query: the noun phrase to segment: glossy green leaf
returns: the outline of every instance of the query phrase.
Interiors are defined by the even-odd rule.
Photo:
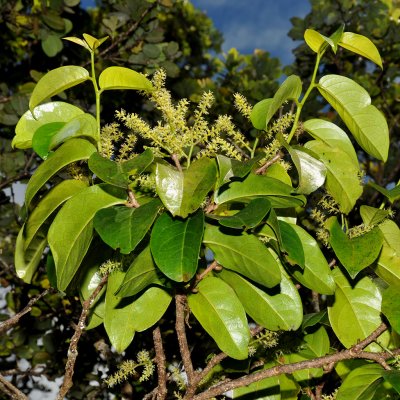
[[[313,327],[317,325],[325,325],[329,326],[329,321],[327,313],[327,310],[324,310],[317,313],[312,313],[303,315],[303,320],[301,328],[302,331],[306,331],[308,328]]]
[[[246,207],[237,213],[232,216],[226,217],[219,220],[220,225],[236,229],[246,229],[253,228],[259,225],[271,208],[270,202],[265,198],[257,198],[250,201]]]
[[[121,162],[117,162],[103,157],[97,152],[92,154],[88,161],[89,169],[99,178],[103,181],[110,184],[124,188],[127,188],[131,182],[130,176],[134,175],[138,175],[144,171],[153,161],[154,157],[152,152],[150,149],[146,149],[143,153],[129,160]]]
[[[121,254],[128,254],[135,249],[140,242],[149,231],[161,207],[161,203],[157,198],[148,203],[144,204],[137,208],[116,206],[99,210],[96,214],[93,221],[95,229],[105,243],[114,249],[120,248]]]
[[[344,24],[342,24],[336,31],[329,36],[329,38],[332,42],[333,44],[332,49],[335,54],[336,54],[338,47],[338,45],[343,35],[344,29]]]
[[[288,248],[292,245],[298,246],[297,242],[300,242],[301,250],[299,249],[300,257],[297,263],[304,261],[303,268],[288,267],[288,270],[301,284],[318,293],[329,295],[333,294],[335,290],[335,283],[329,266],[316,240],[302,228],[298,225],[290,224],[280,221],[280,227],[286,229],[281,229],[284,248]]]
[[[89,79],[89,72],[84,68],[79,66],[69,65],[67,66],[63,66],[52,70],[45,74],[37,83],[32,93],[29,103],[29,109],[33,114],[33,109],[45,100],[67,89],[77,85]],[[34,116],[38,118],[35,110]]]
[[[364,224],[368,226],[368,225],[372,225],[373,226],[377,225],[384,221],[389,215],[389,211],[384,209],[380,209],[373,207],[372,207],[365,205],[361,205],[360,208],[360,214]]]
[[[400,230],[396,223],[391,220],[387,220],[385,221],[379,225],[379,228],[383,235],[385,242],[395,251],[398,256],[400,256]]]
[[[355,278],[359,272],[373,263],[377,258],[383,245],[383,238],[379,228],[374,228],[360,236],[350,239],[343,231],[335,216],[326,221],[326,227],[330,233],[330,237],[329,242],[342,265],[344,266],[351,277]]]
[[[213,277],[209,277],[201,281],[197,287],[198,293],[188,295],[188,303],[191,310],[195,317],[208,334],[214,339],[220,349],[229,356],[235,359],[246,359],[248,355],[248,346],[250,338],[250,334],[244,308],[233,290],[223,280]]]
[[[389,199],[390,202],[393,203],[399,199],[400,199],[400,185],[398,185],[393,188],[389,190],[378,185],[371,181],[367,183],[376,190],[382,194]]]
[[[339,388],[336,396],[336,400],[372,400],[378,398],[375,397],[383,379],[382,378],[382,373],[384,370],[379,364],[371,364],[359,367],[349,373],[349,374]]]
[[[42,159],[46,159],[50,150],[49,145],[52,137],[66,124],[63,122],[50,122],[39,127],[34,134],[32,138],[32,148]]]
[[[399,395],[400,393],[400,371],[398,370],[384,370],[386,371],[382,371],[382,375],[385,381],[389,383],[396,391]]]
[[[32,147],[32,139],[35,132],[44,125],[51,123],[64,123],[77,116],[83,114],[83,111],[79,108],[68,103],[60,102],[50,102],[36,107],[34,111],[35,117],[33,115],[30,111],[25,112],[21,117],[18,122],[15,129],[15,135],[12,141],[12,146],[22,149],[26,149]]]
[[[259,240],[256,236],[244,233],[239,235],[236,231],[226,231],[225,234],[223,230],[211,225],[206,225],[203,242],[213,253],[216,261],[224,267],[237,272],[252,280],[257,283],[267,287],[272,287],[278,284],[281,280],[281,272],[278,263],[266,247]]]
[[[43,252],[47,244],[47,240],[46,233],[39,231],[31,241],[29,246],[25,246],[24,229],[24,225],[20,230],[16,241],[14,259],[14,265],[17,276],[25,282],[30,283],[34,274],[38,267],[43,254]]]
[[[272,207],[284,208],[300,206],[305,204],[305,200],[304,196],[293,193],[293,188],[277,179],[261,175],[257,175],[250,173],[245,179],[233,181],[222,186],[219,190],[215,198],[215,202],[218,204],[235,201],[241,201],[248,202],[253,199],[259,197],[266,197],[270,202]]]
[[[349,157],[346,153],[337,148],[333,148],[318,140],[306,142],[305,147],[314,152],[325,165],[327,169],[326,181],[325,185],[328,192],[335,200],[338,204],[341,212],[347,214],[353,209],[357,200],[361,195],[363,190],[359,177],[359,169]]]
[[[174,218],[167,212],[163,213],[156,221],[152,230],[150,242],[151,251],[156,264],[161,271],[169,278],[177,282],[186,282],[190,280],[196,272],[197,268],[204,227],[204,214],[201,210],[186,219]]]
[[[134,89],[137,90],[151,91],[153,88],[151,83],[144,75],[133,70],[128,68],[116,66],[112,66],[107,68],[103,70],[99,77],[99,85],[102,90]]]
[[[276,163],[270,166],[269,166],[264,175],[273,178],[277,179],[286,184],[290,186],[292,186],[292,181],[290,176],[287,172],[286,169],[280,164]]]
[[[261,290],[239,274],[232,272],[227,269],[223,269],[220,273],[220,277],[233,288],[248,315],[258,324],[272,331],[285,330],[297,330],[302,323],[303,311],[301,299],[295,286],[283,272],[280,284],[280,291],[270,290]]]
[[[400,257],[396,251],[388,245],[384,243],[375,268],[375,271],[379,277],[386,281],[389,285],[393,285],[400,289]]]
[[[98,39],[88,34],[84,33],[83,32],[83,36],[90,49],[94,50],[100,46],[104,41],[108,39],[108,36]]]
[[[304,270],[305,264],[305,255],[303,246],[301,240],[299,236],[296,232],[294,226],[296,225],[289,224],[283,221],[279,221],[279,227],[281,235],[281,242],[282,250],[287,253],[286,258],[291,264],[296,264]]]
[[[97,185],[84,189],[67,201],[58,213],[49,230],[48,237],[49,244],[54,258],[56,268],[58,289],[62,291],[65,290],[78,269],[85,254],[86,254],[92,238],[93,224],[93,218],[98,210],[118,204],[122,204],[127,200],[124,191],[117,192],[115,187],[104,185]]]
[[[121,283],[124,277],[124,273],[120,271],[115,271],[109,275],[108,280],[105,301],[104,327],[111,343],[115,347],[116,351],[120,353],[126,349],[132,341],[135,333],[135,321],[132,315],[134,304],[131,302],[125,305],[120,304],[121,299],[114,295]]]
[[[347,348],[349,348],[372,333],[382,322],[380,314],[381,310],[381,293],[370,277],[366,276],[354,283],[347,280],[346,276],[336,267],[332,272],[337,286],[333,303],[328,306],[328,313],[331,326],[336,335],[342,344]],[[385,346],[388,344],[388,335],[384,334],[378,338],[378,342]],[[372,344],[366,349],[372,351],[381,351],[381,347],[376,344]]]
[[[308,132],[313,138],[323,142],[329,146],[333,148],[338,148],[349,156],[356,168],[359,168],[359,164],[356,152],[351,141],[346,133],[334,123],[320,119],[310,119],[303,123],[304,130]]]
[[[32,240],[39,230],[40,228],[50,216],[59,206],[81,190],[88,186],[85,182],[77,180],[65,180],[60,183],[51,190],[40,202],[34,209],[32,213],[27,220],[25,228],[25,248],[28,247]]]
[[[400,333],[400,298],[398,295],[399,291],[399,287],[394,286],[390,286],[384,290],[382,297],[382,312],[388,320],[392,329],[394,329],[398,333]]]
[[[54,154],[42,163],[37,169],[29,181],[26,189],[25,198],[25,204],[28,208],[31,201],[44,184],[55,174],[60,170],[69,164],[76,161],[88,159],[92,153],[96,151],[95,146],[85,139],[80,139],[72,139],[63,144]]]
[[[307,44],[315,53],[319,53],[325,46],[329,44],[332,48],[334,48],[334,44],[330,38],[323,35],[316,31],[312,29],[306,29],[305,33],[304,34],[304,39]]]
[[[349,78],[337,75],[327,75],[321,78],[317,87],[322,95],[338,113],[360,146],[370,155],[380,160],[387,161],[389,145],[389,133],[387,123],[383,115],[376,107],[371,105],[371,100],[367,91],[355,82]]]
[[[254,127],[259,130],[265,130],[267,126],[266,121],[266,117],[273,102],[273,98],[270,98],[262,100],[254,105],[251,112],[250,119]]]
[[[344,32],[338,44],[338,45],[364,57],[370,60],[376,64],[382,69],[383,69],[382,61],[378,50],[371,40],[366,37],[362,35],[350,32]]]
[[[161,164],[157,164],[156,171],[156,187],[157,193],[165,206],[174,216],[178,216],[185,218],[190,214],[198,209],[211,189],[214,187],[217,175],[217,168],[214,160],[206,158],[202,158],[193,162],[187,170],[181,172],[170,166]]]
[[[157,285],[162,285],[159,271],[155,265],[150,250],[150,246],[147,246],[134,260],[128,269],[121,285],[116,294],[121,297],[133,296],[140,292],[149,286],[154,284]]]

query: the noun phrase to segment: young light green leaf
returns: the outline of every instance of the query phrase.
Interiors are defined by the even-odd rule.
[[[332,42],[333,44],[332,49],[335,54],[336,54],[338,47],[338,45],[342,37],[344,30],[344,24],[342,24],[335,32],[331,34],[329,38]]]
[[[108,90],[129,89],[149,91],[153,89],[151,82],[142,74],[128,68],[116,66],[112,66],[107,68],[103,70],[99,77],[99,85],[102,90]]]
[[[378,288],[368,275],[355,283],[349,282],[339,268],[335,268],[332,272],[337,286],[333,303],[328,306],[328,316],[333,330],[340,341],[347,349],[372,333],[381,323],[381,303],[382,299],[381,294]],[[378,343],[386,346],[391,335],[383,334],[378,339]],[[381,347],[376,344],[371,344],[366,349],[370,351],[380,351]]]
[[[399,286],[390,286],[384,290],[382,297],[382,312],[388,320],[392,329],[393,329],[400,334],[400,312],[399,314],[400,306],[400,297],[398,296],[399,290]]]
[[[307,44],[315,53],[319,53],[325,46],[329,44],[332,48],[334,48],[334,44],[332,40],[328,37],[327,37],[312,29],[306,29],[305,33],[304,34],[304,39]]]
[[[384,242],[383,246],[375,267],[375,271],[378,276],[389,284],[394,286],[398,288],[400,287],[400,257],[398,253],[391,247]]]
[[[220,349],[232,358],[241,360],[247,358],[248,354],[248,346],[250,338],[250,333],[244,309],[232,288],[222,280],[214,277],[209,277],[201,281],[197,287],[198,293],[188,295],[188,304],[195,317],[208,334],[214,339]]]
[[[92,153],[96,151],[96,147],[87,140],[78,138],[76,139],[71,139],[58,148],[51,157],[44,161],[37,169],[29,181],[26,189],[25,198],[25,204],[28,208],[33,198],[45,183],[56,173],[70,163],[81,160],[88,159]]]
[[[364,57],[370,60],[376,64],[382,69],[383,69],[382,61],[378,50],[371,40],[366,37],[362,35],[350,32],[344,32],[338,44],[338,45]]]
[[[121,285],[116,294],[121,297],[133,296],[140,292],[149,286],[154,284],[158,285],[162,285],[162,282],[160,278],[160,274],[154,263],[149,246],[147,246],[134,260],[128,269]]]
[[[108,39],[108,36],[98,39],[88,34],[84,33],[83,32],[83,36],[90,49],[94,50],[100,46],[104,41]]]
[[[254,127],[259,130],[265,130],[267,126],[266,121],[266,116],[269,112],[269,110],[273,102],[273,98],[268,98],[263,100],[262,100],[254,105],[251,112],[250,119]]]
[[[373,207],[372,207],[365,205],[361,205],[360,208],[360,214],[364,224],[368,226],[369,225],[374,226],[379,224],[385,220],[389,215],[389,211],[388,210],[380,209]]]
[[[380,160],[387,161],[389,145],[389,133],[387,123],[382,113],[375,107],[371,105],[371,99],[367,91],[355,82],[349,78],[337,75],[327,75],[321,78],[317,87],[321,94],[338,113],[360,146],[370,155]]]
[[[65,123],[75,117],[84,113],[81,109],[71,104],[57,101],[59,102],[49,102],[36,107],[34,111],[35,117],[33,115],[31,111],[27,111],[22,115],[17,124],[15,130],[15,135],[12,141],[12,146],[22,149],[26,149],[32,147],[32,140],[33,136],[38,129],[44,125],[51,123]]]
[[[81,190],[87,187],[87,183],[77,180],[65,180],[53,188],[40,202],[34,209],[32,213],[27,220],[25,230],[25,249],[29,246],[32,240],[41,227],[55,210],[62,204]]]
[[[79,66],[70,65],[57,68],[50,71],[43,76],[36,85],[32,93],[29,103],[29,110],[33,113],[33,109],[45,100],[67,89],[77,85],[89,79],[89,72],[84,68]],[[35,117],[38,118],[35,112]]]
[[[90,51],[91,50],[86,41],[82,39],[74,37],[64,37],[61,39],[66,40],[72,42],[81,46],[85,48]]]
[[[210,225],[206,225],[203,241],[206,246],[213,252],[216,261],[226,268],[237,272],[252,280],[257,283],[267,287],[272,287],[278,284],[281,280],[281,272],[278,263],[266,247],[258,240],[256,236],[244,233],[237,235],[237,233],[231,235],[229,231],[225,233],[217,227]]]
[[[144,204],[137,208],[133,208],[121,206],[116,206],[99,210],[96,214],[93,221],[95,229],[105,243],[114,249],[120,248],[121,254],[128,254],[135,249],[140,242],[149,231],[158,213],[162,206],[158,199],[154,199],[148,203]]]
[[[357,155],[351,142],[347,134],[340,128],[336,124],[320,119],[310,119],[303,123],[304,130],[308,132],[313,138],[323,142],[329,146],[333,148],[338,148],[349,156],[356,168],[359,168],[359,164],[358,160]]]
[[[56,268],[58,289],[62,291],[66,289],[68,285],[80,266],[82,260],[88,249],[92,238],[93,224],[92,220],[98,210],[118,204],[123,204],[126,200],[126,195],[124,191],[117,191],[115,187],[103,184],[89,187],[82,190],[66,202],[57,215],[49,229],[48,238],[49,243],[54,259]]]
[[[328,192],[335,200],[338,204],[341,212],[347,214],[352,210],[356,202],[362,193],[363,189],[359,179],[359,165],[356,166],[346,153],[337,148],[333,148],[318,140],[313,140],[306,143],[305,147],[313,152],[324,164],[327,170],[326,181],[325,185]]]
[[[379,228],[382,233],[384,238],[387,245],[391,247],[400,258],[400,230],[396,223],[393,221],[388,219],[380,224]]]
[[[329,230],[330,234],[329,242],[342,265],[344,266],[351,277],[355,278],[359,272],[373,263],[377,258],[383,245],[383,237],[379,229],[380,228],[374,228],[360,236],[350,239],[343,231],[335,216],[327,220],[325,227]]]
[[[399,199],[400,199],[400,185],[398,185],[393,188],[389,190],[380,186],[375,183],[369,180],[368,184],[383,195],[388,198],[388,199],[392,204]]]
[[[196,272],[197,268],[204,227],[204,213],[200,209],[197,213],[183,220],[179,218],[174,218],[167,212],[163,213],[156,221],[151,233],[150,245],[152,254],[155,262],[159,269],[169,278],[177,282],[186,282],[190,280]]]
[[[227,269],[223,269],[218,275],[233,288],[248,315],[258,324],[272,331],[285,330],[297,330],[301,324],[303,315],[303,310],[300,296],[295,286],[286,275],[283,271],[282,275],[282,279],[280,283],[280,292],[276,293],[275,291],[261,290],[239,274],[232,272]]]

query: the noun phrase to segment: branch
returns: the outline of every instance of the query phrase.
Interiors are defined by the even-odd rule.
[[[176,154],[172,154],[171,157],[172,160],[174,161],[175,165],[179,172],[182,172],[182,167],[179,160],[178,156]]]
[[[10,329],[17,325],[19,322],[20,318],[31,311],[34,304],[49,293],[51,291],[53,291],[53,289],[47,289],[40,294],[32,298],[24,308],[19,312],[5,321],[0,324],[0,335],[4,334],[5,333]]]
[[[199,273],[196,277],[196,279],[193,285],[193,288],[195,288],[202,279],[209,273],[214,270],[220,270],[221,268],[221,266],[215,260],[210,264],[209,264],[205,270],[200,274]]]
[[[375,361],[380,360],[380,365],[384,361],[400,353],[400,348],[391,352],[385,352],[375,353],[363,351],[365,347],[377,339],[387,328],[386,324],[382,323],[379,327],[366,338],[348,349],[337,353],[313,359],[290,364],[279,365],[265,370],[262,370],[253,374],[240,377],[240,378],[218,384],[193,397],[192,400],[203,400],[210,399],[231,390],[251,384],[267,378],[284,374],[291,374],[296,371],[313,368],[321,368],[328,364],[336,363],[340,361],[351,359],[362,358]],[[390,368],[386,363],[385,369]]]
[[[30,172],[25,172],[25,171],[12,177],[2,181],[1,183],[0,181],[0,189],[2,189],[9,186],[11,184],[15,182],[19,181],[23,179],[30,178],[31,174]]]
[[[3,375],[0,375],[0,390],[4,393],[8,395],[11,399],[16,400],[28,400],[28,397],[24,394],[16,387],[10,382],[5,379]]]
[[[75,363],[78,355],[78,349],[77,349],[79,340],[86,325],[86,320],[91,306],[103,287],[106,283],[108,278],[108,274],[103,276],[100,282],[96,288],[89,297],[85,300],[83,304],[83,308],[80,316],[79,321],[76,327],[69,346],[67,364],[66,362],[64,380],[57,397],[57,400],[63,400],[66,395],[73,385],[73,381],[72,380],[74,372]]]
[[[283,157],[282,156],[282,155],[279,151],[274,157],[269,160],[263,165],[258,169],[254,172],[257,174],[264,174],[265,172],[269,167]]]
[[[161,332],[159,326],[153,330],[153,339],[156,356],[157,371],[158,377],[157,400],[165,400],[167,393],[167,389],[166,385],[167,381],[166,368],[166,360],[164,351],[163,346]]]
[[[140,205],[136,199],[134,194],[132,190],[128,190],[128,194],[129,200],[126,204],[127,207],[135,208],[139,208],[140,206]]]

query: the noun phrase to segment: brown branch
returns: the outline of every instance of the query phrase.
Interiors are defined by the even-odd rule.
[[[171,157],[172,160],[174,161],[175,165],[179,172],[182,172],[182,167],[179,161],[179,159],[177,155],[176,154],[172,154]]]
[[[379,327],[366,338],[348,349],[337,353],[300,362],[280,365],[248,375],[223,383],[218,384],[193,397],[192,400],[204,400],[212,398],[234,389],[245,386],[258,381],[283,374],[291,374],[296,371],[313,368],[320,368],[330,364],[345,360],[360,358],[369,359],[374,361],[381,360],[386,360],[391,358],[395,355],[400,354],[400,348],[391,352],[385,352],[375,353],[363,351],[363,349],[378,338],[387,328],[386,324],[382,323]]]
[[[193,285],[193,288],[195,288],[200,281],[207,275],[212,271],[220,268],[220,265],[215,260],[210,264],[209,264],[205,270],[200,274],[199,273],[196,277],[196,279]]]
[[[15,326],[19,323],[20,318],[31,311],[34,304],[49,293],[51,291],[53,291],[53,289],[46,289],[46,290],[31,299],[25,307],[19,312],[5,321],[0,324],[0,335],[1,335],[7,332],[7,331]]]
[[[8,395],[11,399],[16,400],[28,400],[28,397],[24,394],[16,387],[10,382],[7,380],[1,375],[0,376],[0,390],[4,393]]]
[[[279,151],[274,157],[269,160],[263,165],[254,172],[257,174],[264,174],[267,169],[273,164],[282,158],[282,155]]]
[[[68,353],[68,357],[67,362],[65,368],[65,374],[64,378],[63,383],[58,393],[57,400],[63,400],[66,395],[73,385],[73,381],[72,380],[74,372],[75,363],[78,355],[78,349],[77,349],[79,340],[86,325],[86,321],[90,308],[94,301],[97,296],[106,283],[108,278],[108,274],[103,276],[100,282],[96,288],[88,298],[84,301],[82,311],[80,316],[79,321],[76,327],[69,346]]]
[[[0,181],[0,189],[2,189],[9,186],[11,184],[15,182],[19,181],[23,179],[30,178],[31,174],[28,172],[23,172],[10,178],[2,181],[1,183]]]
[[[153,330],[153,339],[156,356],[157,372],[158,375],[157,400],[164,400],[167,395],[167,389],[166,385],[167,381],[166,368],[166,360],[164,351],[163,346],[161,332],[159,326]]]
[[[132,190],[128,190],[128,194],[129,200],[126,204],[127,207],[135,208],[139,208],[140,206],[140,205],[136,199],[134,194]]]
[[[176,320],[175,327],[177,335],[179,346],[180,352],[185,370],[188,380],[188,386],[189,388],[192,384],[195,376],[189,348],[188,345],[185,327],[185,310],[187,302],[186,301],[186,296],[177,294],[175,297],[176,309]]]

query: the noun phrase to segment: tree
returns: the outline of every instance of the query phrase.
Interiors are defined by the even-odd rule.
[[[79,341],[85,327],[99,332],[101,323],[116,351],[128,350],[137,333],[143,331],[136,359],[127,360],[105,381],[111,386],[119,384],[128,376],[138,374],[140,384],[134,390],[144,398],[210,399],[232,390],[235,398],[258,398],[279,393],[280,398],[297,398],[302,386],[308,398],[317,398],[337,388],[336,399],[392,398],[399,395],[398,342],[399,322],[397,310],[398,262],[397,249],[400,230],[392,218],[390,206],[399,199],[398,185],[393,190],[372,186],[385,199],[379,209],[358,202],[363,192],[362,175],[355,149],[347,134],[334,123],[316,117],[303,122],[303,109],[311,93],[316,91],[336,110],[355,142],[369,157],[386,162],[389,150],[389,130],[384,116],[370,102],[370,95],[356,81],[334,73],[317,77],[322,57],[340,46],[383,66],[378,50],[367,37],[340,29],[328,38],[311,29],[305,31],[305,41],[317,58],[310,84],[304,87],[299,76],[289,75],[272,97],[250,106],[242,95],[235,95],[235,106],[257,131],[254,140],[243,135],[224,114],[211,121],[206,118],[214,97],[206,91],[193,111],[185,98],[174,102],[165,85],[166,72],[157,70],[151,79],[127,67],[109,66],[96,75],[93,57],[104,41],[89,35],[68,39],[90,51],[92,73],[80,66],[62,66],[46,73],[35,87],[30,98],[29,109],[19,120],[12,144],[23,149],[31,146],[43,160],[28,183],[25,201],[28,216],[17,238],[15,265],[18,275],[29,284],[35,274],[44,250],[48,244],[47,271],[51,285],[59,291],[80,296],[83,309],[71,339],[60,399],[71,389]],[[115,123],[101,127],[100,106],[105,92],[124,89],[142,91],[160,114],[159,122],[151,125],[138,114],[118,110]],[[96,117],[70,104],[46,99],[85,82],[92,83],[96,100]],[[171,326],[176,330],[176,347],[164,345],[172,341]],[[4,326],[11,327],[21,315]],[[363,224],[354,224],[359,217]]]

